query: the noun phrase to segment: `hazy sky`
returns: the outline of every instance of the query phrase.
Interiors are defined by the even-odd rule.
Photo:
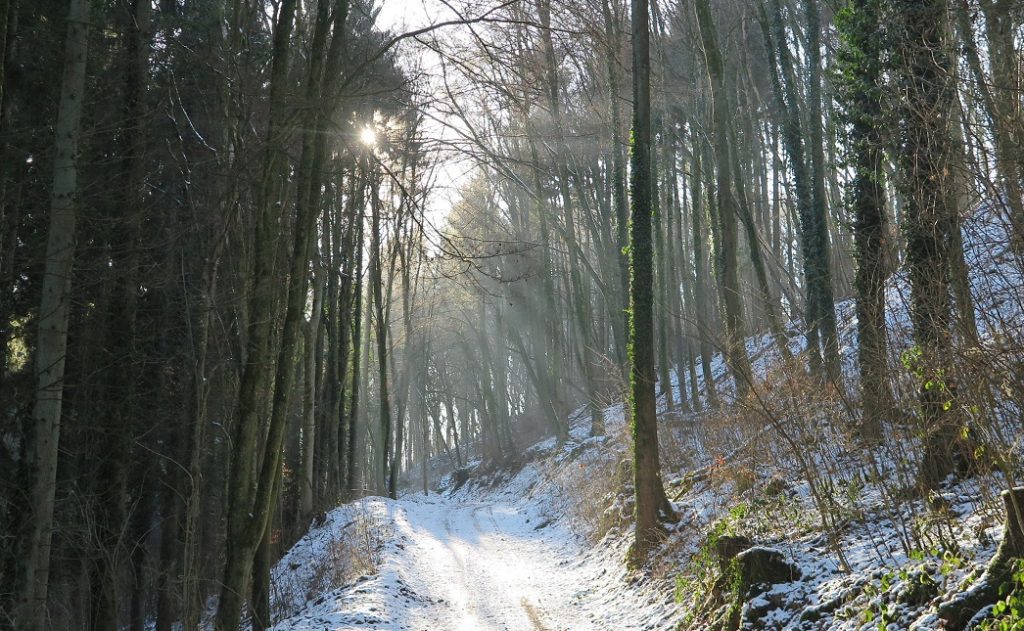
[[[422,27],[437,21],[450,18],[452,14],[444,5],[436,0],[380,0],[381,9],[378,19],[378,24],[382,27],[397,33]]]
[[[377,19],[377,27],[399,34],[457,18],[457,14],[450,9],[440,0],[379,0],[380,12]],[[452,204],[459,198],[458,187],[467,180],[467,170],[471,169],[471,164],[463,158],[448,154],[446,162],[440,166],[434,190],[427,202],[428,222],[438,229],[443,229],[444,218]],[[411,63],[401,65],[409,67],[416,65],[421,72],[431,74],[440,71],[440,65],[435,54],[412,40],[407,40],[399,46],[399,58],[406,56]],[[451,138],[452,132],[436,121],[428,118],[424,123],[424,132],[435,139]],[[441,36],[458,37],[456,30],[460,27],[446,27]],[[465,2],[454,0],[450,3],[457,8]],[[432,115],[436,117],[440,114],[435,111]]]

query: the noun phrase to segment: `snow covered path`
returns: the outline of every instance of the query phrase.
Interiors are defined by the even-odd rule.
[[[428,596],[438,605],[409,610],[408,625],[412,628],[445,628],[454,630],[501,629],[543,629],[566,626],[553,621],[574,616],[567,592],[571,589],[559,568],[568,562],[549,541],[529,538],[533,531],[525,516],[506,505],[490,503],[459,504],[436,500],[404,503],[395,521],[399,538],[405,549],[399,561],[408,584],[416,593]]]
[[[396,502],[378,498],[367,498],[364,510],[376,511],[392,530],[378,574],[316,599],[297,615],[276,625],[276,631],[299,631],[357,629],[482,631],[497,630],[549,631],[608,629],[665,629],[673,615],[669,594],[628,584],[620,550],[591,550],[558,524],[549,524],[539,511],[539,504],[485,495],[451,499],[436,495],[410,495]],[[303,553],[301,544],[282,560],[282,564],[302,562],[289,556]]]

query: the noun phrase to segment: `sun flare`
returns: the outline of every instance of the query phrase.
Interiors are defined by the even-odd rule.
[[[372,146],[376,144],[377,140],[377,136],[376,131],[369,127],[365,127],[360,133],[360,142],[368,146]]]

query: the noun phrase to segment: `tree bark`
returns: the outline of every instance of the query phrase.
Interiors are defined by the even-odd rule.
[[[822,355],[827,375],[835,387],[841,387],[837,329],[831,268],[828,202],[826,194],[822,104],[821,57],[821,23],[818,6],[819,0],[804,0],[806,21],[808,82],[807,98],[808,102],[811,189],[812,197],[811,215],[805,240],[814,243],[812,261],[805,260],[805,268],[811,266],[814,272],[813,287],[809,284],[809,299],[813,298],[816,303],[815,311],[822,344]]]
[[[849,187],[849,202],[855,218],[854,231],[857,263],[855,286],[857,291],[858,355],[863,412],[861,435],[869,441],[881,440],[881,420],[893,410],[893,397],[889,380],[885,315],[885,282],[888,276],[885,239],[889,231],[885,200],[881,124],[881,55],[879,0],[855,0],[846,22],[839,25],[845,36],[845,46],[840,53],[840,62],[846,73],[845,94],[854,175]]]
[[[30,472],[30,517],[26,520],[28,531],[22,556],[24,560],[19,588],[16,617],[19,628],[29,631],[41,630],[46,617],[52,530],[62,406],[78,201],[77,162],[85,87],[90,13],[90,0],[70,0],[59,106],[55,128],[55,151],[53,185],[45,268],[43,277],[35,363],[35,401],[33,409],[33,436],[27,464]]]
[[[947,14],[944,0],[901,0],[896,3],[899,33],[896,60],[904,97],[899,105],[901,145],[900,150],[901,184],[906,202],[903,227],[907,242],[907,255],[911,288],[911,316],[916,344],[921,356],[914,370],[920,382],[920,417],[924,451],[918,475],[918,484],[924,489],[932,489],[957,467],[959,438],[952,345],[953,318],[950,291],[950,235],[958,228],[958,214],[951,191],[955,185],[953,161],[955,154],[949,118],[953,108],[952,62],[947,50]]]
[[[651,177],[651,143],[649,23],[649,0],[632,0],[633,70],[633,123],[630,182],[632,205],[630,229],[630,325],[631,391],[634,485],[636,497],[636,536],[630,550],[630,560],[635,565],[642,564],[659,539],[662,521],[676,518],[665,494],[661,478],[655,392],[654,316],[653,311],[654,293],[652,231],[652,201],[654,186]]]
[[[738,273],[738,249],[737,218],[739,214],[732,188],[732,174],[728,142],[728,122],[729,112],[728,99],[725,92],[723,64],[708,0],[696,0],[696,8],[702,43],[711,86],[713,121],[714,150],[716,162],[716,182],[718,206],[718,221],[721,240],[718,246],[719,271],[721,279],[722,299],[725,309],[727,336],[726,357],[735,382],[737,399],[743,400],[753,382],[753,376],[745,346],[746,339],[742,299]]]

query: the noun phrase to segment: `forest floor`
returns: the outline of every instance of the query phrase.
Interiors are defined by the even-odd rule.
[[[672,628],[681,616],[674,598],[672,581],[663,575],[655,579],[630,574],[625,567],[626,537],[611,537],[595,547],[590,524],[580,521],[580,505],[588,501],[597,512],[602,498],[586,498],[595,489],[581,486],[588,464],[600,457],[617,457],[618,449],[609,447],[605,438],[586,438],[586,427],[575,426],[570,442],[560,447],[551,439],[527,449],[516,461],[494,469],[476,462],[474,476],[463,485],[456,484],[453,473],[444,474],[429,495],[411,489],[397,501],[372,496],[334,510],[278,563],[274,576],[276,609],[281,619],[274,631],[299,631],[355,629],[485,631],[490,630],[533,631]]]
[[[385,498],[367,498],[332,512],[323,525],[310,532],[278,565],[274,578],[279,590],[278,607],[297,611],[274,628],[278,631],[358,629],[483,631],[494,630],[644,629],[671,626],[675,616],[671,582],[629,579],[623,563],[624,549],[619,545],[592,548],[567,519],[558,519],[560,487],[551,486],[543,472],[551,463],[536,460],[516,471],[499,471],[484,484],[472,484],[443,493],[410,492],[396,502]],[[376,566],[375,574],[362,574],[348,584],[300,605],[310,586],[322,580],[325,559],[345,567],[354,558]],[[552,445],[547,444],[532,452],[550,454]],[[444,484],[453,485],[449,475]]]
[[[644,572],[629,572],[624,561],[632,535],[625,434],[619,405],[607,409],[612,436],[587,439],[584,425],[575,426],[572,440],[561,447],[549,440],[527,449],[521,457],[499,468],[477,463],[470,481],[459,487],[448,473],[428,495],[410,490],[397,501],[371,496],[329,512],[278,564],[273,574],[276,631],[407,630],[489,631],[657,630],[714,628],[715,607],[706,608],[717,562],[708,552],[717,536],[741,534],[780,552],[800,576],[772,586],[742,605],[742,628],[772,630],[939,629],[930,609],[988,562],[1002,533],[997,501],[990,489],[1000,481],[969,479],[946,487],[947,518],[924,522],[928,513],[908,502],[905,510],[888,508],[874,483],[863,484],[856,499],[845,496],[837,541],[831,542],[804,481],[759,473],[749,482],[725,468],[694,479],[695,462],[668,476],[666,486],[681,518]],[[838,544],[850,568],[844,569],[835,551]],[[684,428],[693,418],[680,418],[669,425]],[[832,493],[846,496],[850,490],[836,487]],[[684,438],[676,447],[693,448]]]

